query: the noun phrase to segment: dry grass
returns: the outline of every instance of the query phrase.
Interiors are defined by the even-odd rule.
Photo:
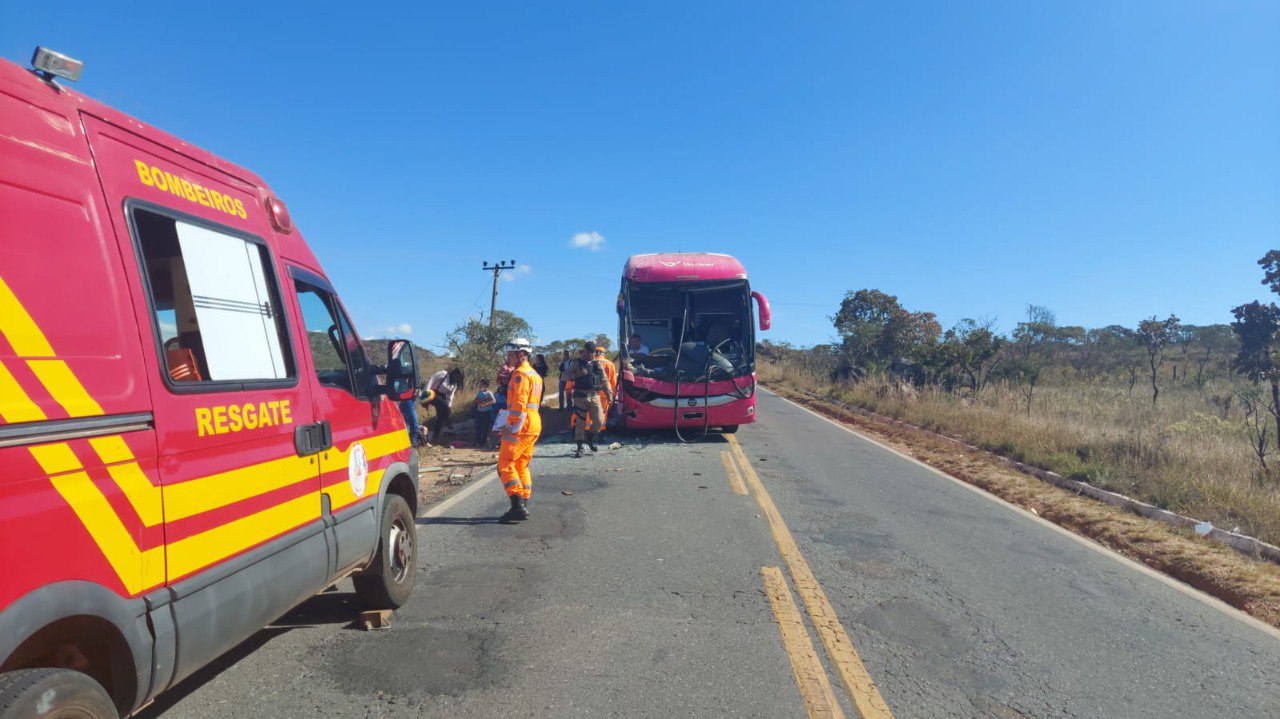
[[[1129,397],[1127,381],[1069,382],[1060,379],[1036,390],[1029,416],[1024,397],[1016,387],[995,384],[974,398],[933,388],[917,389],[880,378],[839,386],[802,365],[761,362],[760,375],[764,383],[814,392],[839,403],[859,406],[961,439],[971,444],[1082,481],[1259,538],[1280,545],[1280,487],[1260,477],[1250,451],[1242,412],[1236,406],[1223,410],[1220,399],[1231,396],[1235,387],[1220,378],[1199,389],[1193,385],[1162,388],[1160,406],[1152,408],[1148,389],[1139,384]]]

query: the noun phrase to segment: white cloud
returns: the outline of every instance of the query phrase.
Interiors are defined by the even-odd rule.
[[[408,323],[399,323],[401,324],[386,327],[385,331],[387,335],[398,335],[402,336],[411,335],[413,331],[412,326]]]
[[[580,232],[574,235],[570,242],[571,247],[578,248],[585,248],[595,252],[600,250],[606,242],[606,238],[598,232],[593,231],[589,232]]]
[[[533,269],[530,265],[524,264],[519,264],[517,267],[500,275],[504,280],[510,282],[516,279],[520,276],[526,276],[532,274]]]

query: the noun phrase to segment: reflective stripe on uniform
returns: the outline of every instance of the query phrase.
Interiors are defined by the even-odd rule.
[[[503,483],[504,489],[510,489],[517,486],[521,486],[521,482],[519,478],[514,478],[510,480]]]
[[[540,405],[535,403],[531,403],[526,405],[526,410],[531,411],[536,411],[540,409]]]

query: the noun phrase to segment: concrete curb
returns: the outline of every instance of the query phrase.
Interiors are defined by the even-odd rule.
[[[912,429],[957,447],[988,455],[1019,471],[1059,487],[1173,526],[1193,529],[1203,521],[1165,510],[1150,504],[1082,482],[1064,477],[1057,473],[1032,466],[1005,456],[895,418],[883,415],[861,407],[845,405],[804,390],[791,390],[807,400],[835,407],[841,411],[848,412],[881,422]],[[1252,537],[1212,527],[1206,536],[1221,542],[1247,556],[1266,559],[1280,564],[1280,548]]]

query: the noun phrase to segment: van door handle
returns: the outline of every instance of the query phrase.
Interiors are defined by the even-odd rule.
[[[299,458],[316,454],[332,447],[332,433],[330,424],[326,419],[312,424],[299,425],[295,429],[295,447]]]

